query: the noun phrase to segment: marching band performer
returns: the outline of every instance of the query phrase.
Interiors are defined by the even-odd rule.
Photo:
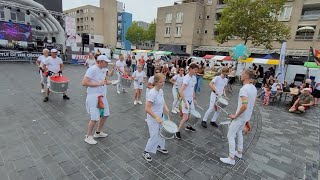
[[[248,122],[251,118],[255,104],[255,102],[257,95],[257,90],[255,86],[251,82],[254,77],[254,71],[250,69],[245,69],[240,78],[244,86],[240,89],[238,99],[238,106],[235,114],[229,115],[229,117],[232,120],[229,126],[228,135],[227,134],[229,145],[229,157],[225,158],[220,158],[221,161],[226,164],[235,165],[235,157],[242,158],[243,144],[243,136],[242,132],[245,126],[246,122]],[[236,136],[238,139],[238,147],[236,151],[235,140]]]
[[[171,112],[175,114],[178,112],[179,112],[178,105],[179,105],[178,96],[179,89],[180,89],[183,83],[184,73],[184,68],[180,68],[178,72],[178,74],[174,75],[170,80],[170,81],[173,85],[172,90],[173,98],[174,100],[172,106],[172,110]]]
[[[50,92],[49,87],[50,89],[50,78],[52,75],[61,74],[63,69],[63,63],[62,59],[57,56],[58,51],[55,49],[51,49],[51,56],[47,58],[45,62],[44,63],[43,68],[45,72],[47,75],[47,85],[46,96],[43,101],[46,102],[49,100],[49,96]],[[63,94],[63,98],[64,100],[68,100],[70,99],[64,92]]]
[[[43,55],[39,56],[36,62],[36,64],[39,69],[40,78],[41,88],[41,93],[45,93],[44,86],[45,85],[44,82],[44,78],[45,78],[43,74],[43,66],[46,60],[49,56],[49,50],[45,48],[44,50],[43,48]]]
[[[164,138],[160,136],[160,128],[161,128],[163,112],[165,111],[168,115],[169,114],[169,110],[165,102],[164,97],[164,93],[162,89],[164,85],[165,81],[165,76],[159,73],[157,73],[154,77],[154,88],[151,89],[148,94],[146,103],[145,108],[147,115],[147,125],[148,123],[150,137],[143,153],[143,157],[144,157],[146,161],[152,161],[152,159],[149,153],[154,153],[155,155],[156,151],[158,151],[164,154],[168,154],[168,150],[165,149],[165,140]]]
[[[135,71],[132,75],[132,77],[134,81],[134,88],[135,92],[134,99],[135,99],[134,101],[134,105],[138,104],[137,103],[141,105],[142,104],[141,100],[140,100],[143,87],[143,83],[144,84],[146,79],[146,75],[144,71],[143,72],[143,68],[142,65],[138,65],[138,70]]]
[[[103,126],[107,119],[110,114],[108,101],[106,97],[107,93],[107,89],[106,85],[110,85],[112,83],[106,79],[106,75],[109,73],[110,75],[113,74],[113,71],[109,72],[107,68],[109,62],[111,62],[106,55],[101,55],[97,57],[97,63],[93,66],[88,69],[82,81],[82,85],[88,87],[87,89],[86,108],[89,115],[90,113],[90,119],[88,124],[88,128],[86,137],[84,141],[89,144],[95,144],[98,142],[93,138],[103,138],[109,136],[101,131]],[[98,122],[97,128],[95,133],[93,135],[93,129],[96,123]]]
[[[207,128],[207,124],[206,122],[211,112],[213,111],[215,112],[211,120],[210,124],[215,127],[218,127],[216,121],[221,111],[221,109],[215,105],[217,98],[223,94],[225,98],[227,98],[225,90],[226,85],[227,87],[228,79],[226,78],[229,72],[229,70],[226,66],[225,68],[223,68],[220,76],[218,76],[214,77],[212,81],[209,84],[210,87],[212,91],[210,97],[210,104],[208,109],[205,114],[203,118],[202,125],[205,128]]]
[[[146,91],[146,100],[148,96],[148,92],[154,87],[154,76],[151,76],[148,81],[148,83]],[[155,69],[155,74],[160,73],[160,69],[158,68]]]
[[[121,87],[123,92],[127,92],[121,84],[120,82],[121,82],[122,75],[126,74],[127,70],[126,69],[126,61],[125,63],[124,58],[122,54],[119,55],[119,60],[116,61],[116,66],[118,81],[119,81],[117,85],[117,93],[120,94],[120,89]]]
[[[181,136],[180,131],[184,124],[189,118],[190,111],[195,109],[194,104],[194,103],[198,103],[196,101],[194,89],[195,85],[197,81],[196,80],[195,74],[197,73],[198,67],[196,64],[192,63],[189,67],[189,72],[188,74],[184,76],[183,81],[182,87],[180,88],[179,93],[181,97],[182,101],[182,110],[183,116],[178,128],[178,132],[174,135],[177,139],[181,139]],[[194,128],[189,125],[184,129],[188,131],[194,132],[196,131]]]

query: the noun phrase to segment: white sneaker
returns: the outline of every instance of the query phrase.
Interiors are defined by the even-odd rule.
[[[101,132],[98,134],[95,132],[96,133],[92,136],[95,138],[104,138],[108,136],[108,134]]]
[[[173,109],[177,112],[180,112],[179,108],[177,108]]]
[[[117,91],[117,94],[120,94],[120,91]]]
[[[237,150],[235,153],[235,156],[241,159],[242,157],[242,152],[240,155]]]
[[[86,138],[84,140],[85,142],[92,145],[97,144],[97,140],[96,142],[93,138],[93,136],[86,136]]]
[[[134,105],[137,105],[137,101],[134,101]]]
[[[140,101],[138,101],[138,104],[142,105],[142,102]]]
[[[123,89],[123,92],[125,93],[129,92],[127,90]]]
[[[178,114],[177,113],[173,108],[171,112],[174,114]]]
[[[144,159],[149,162],[153,161],[152,160],[152,159],[149,153],[148,152],[144,152],[143,155]]]
[[[229,157],[227,158],[220,158],[220,161],[227,164],[231,165],[235,165],[235,160],[233,160]]]
[[[41,93],[45,93],[45,90],[43,89],[41,89]]]

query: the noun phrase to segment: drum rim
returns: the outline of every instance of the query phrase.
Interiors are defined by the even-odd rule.
[[[175,126],[176,131],[178,131],[178,127],[173,121],[167,120],[162,122],[165,123],[165,124],[162,124],[162,128],[161,129],[165,130],[167,132],[172,134],[173,133],[174,134],[176,132],[170,132],[166,129],[165,128],[166,123],[170,123],[170,126],[168,127],[172,127]]]
[[[56,76],[50,76],[50,80],[51,82],[60,83],[68,83],[70,81],[68,77],[64,76],[58,76],[60,77],[64,77],[68,79],[67,81],[62,81],[58,82],[51,79],[52,78],[58,77]]]

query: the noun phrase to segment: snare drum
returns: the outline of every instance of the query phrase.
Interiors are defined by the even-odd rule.
[[[190,113],[192,116],[198,119],[201,119],[201,115],[198,111],[194,110],[191,110]]]
[[[174,138],[174,135],[177,131],[178,133],[178,127],[174,122],[169,120],[166,120],[162,122],[162,126],[160,130],[160,136],[164,138],[165,139],[170,139]]]
[[[66,76],[52,76],[47,78],[50,78],[50,91],[51,91],[55,93],[64,93],[68,90],[68,86],[69,80]]]
[[[201,114],[197,111],[193,109],[193,110],[190,111],[189,119],[188,119],[187,123],[192,126],[196,124],[197,123],[200,118],[201,120]]]
[[[221,108],[223,108],[227,107],[229,103],[228,102],[224,97],[218,97],[216,101],[216,105]]]
[[[130,88],[132,83],[131,77],[129,77],[125,75],[124,74],[121,78],[120,84],[125,87],[126,87]]]

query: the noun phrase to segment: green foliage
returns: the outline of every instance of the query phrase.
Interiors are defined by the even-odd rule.
[[[155,42],[156,30],[156,24],[154,20],[153,22],[151,22],[149,26],[147,31],[146,32],[146,40],[148,41]]]
[[[228,41],[233,37],[237,37],[244,41],[244,45],[250,40],[254,46],[258,46],[263,45],[267,48],[271,50],[273,41],[277,41],[279,42],[290,38],[290,28],[283,23],[278,21],[277,17],[281,11],[286,0],[223,0],[227,5],[222,12],[222,16],[215,30],[216,30],[218,35],[215,38],[216,41],[222,44]]]
[[[132,44],[139,45],[143,43],[146,39],[145,30],[141,27],[138,26],[137,22],[133,22],[131,26],[129,27],[127,32],[126,35],[126,39],[130,41]]]

